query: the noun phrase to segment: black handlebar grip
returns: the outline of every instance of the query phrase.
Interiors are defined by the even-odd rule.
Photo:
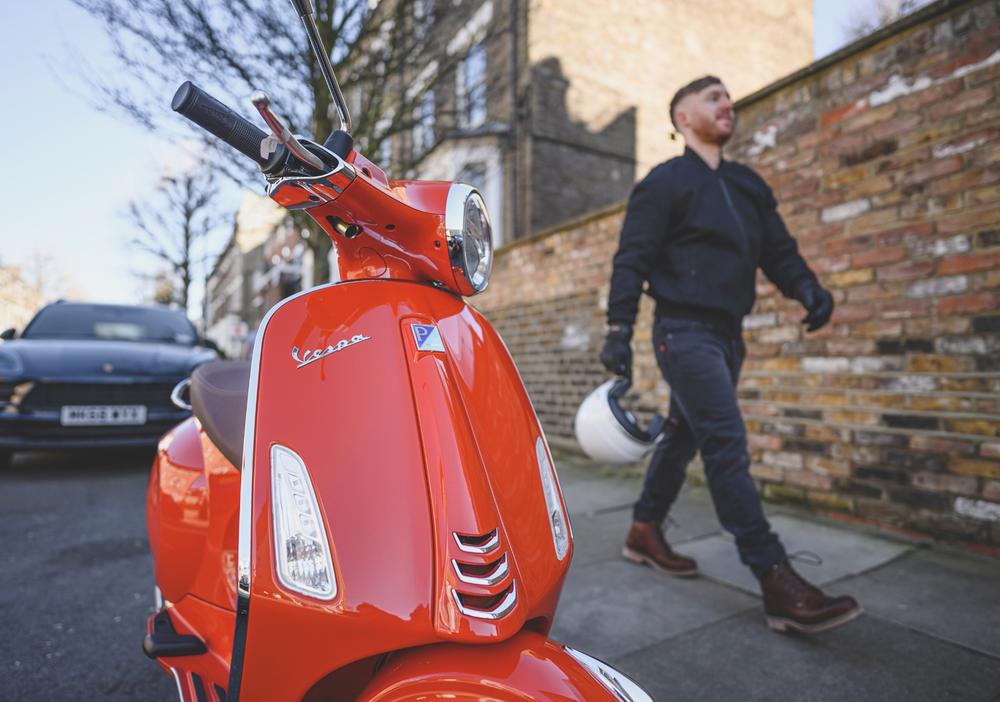
[[[267,165],[270,159],[261,155],[261,143],[268,135],[251,122],[187,80],[179,87],[172,100],[172,109],[194,122],[220,139],[256,162],[263,168]]]

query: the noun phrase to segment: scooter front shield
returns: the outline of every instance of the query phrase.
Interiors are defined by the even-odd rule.
[[[510,356],[489,323],[454,295],[425,285],[392,281],[357,281],[315,289],[279,303],[260,325],[252,364],[241,485],[237,624],[228,694],[243,700],[299,700],[319,682],[348,670],[371,677],[382,654],[442,641],[483,643],[507,640],[527,626],[547,632],[573,548],[554,548],[546,495],[565,513],[557,485],[545,492],[539,466],[551,461],[531,405]],[[301,508],[320,524],[331,569],[326,588],[298,588],[280,575],[279,556],[301,550],[301,544],[278,543],[276,524],[289,515],[276,516],[277,499],[272,491],[275,456],[294,456],[302,471]],[[316,504],[307,510],[310,492]]]
[[[386,649],[422,643],[431,635],[432,559],[426,484],[407,368],[399,338],[398,315],[413,305],[406,292],[411,285],[376,282],[355,282],[322,287],[288,299],[271,310],[259,328],[252,362],[242,474],[238,572],[239,603],[229,693],[245,701],[300,699],[315,680],[344,664]],[[333,597],[298,591],[282,583],[277,568],[277,549],[290,547],[276,542],[272,488],[272,459],[276,447],[290,451],[304,463],[332,570]]]

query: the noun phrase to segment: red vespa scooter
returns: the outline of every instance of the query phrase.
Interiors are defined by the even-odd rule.
[[[251,363],[215,363],[200,367],[189,380],[193,416],[163,437],[152,469],[147,498],[147,521],[154,564],[158,610],[149,620],[144,650],[174,676],[181,700],[416,702],[442,700],[652,702],[635,683],[603,662],[546,639],[573,551],[569,523],[548,446],[511,357],[489,322],[461,299],[486,288],[492,257],[490,222],[480,193],[461,183],[388,181],[383,171],[352,148],[349,116],[306,0],[294,0],[339,110],[343,127],[322,145],[292,136],[261,94],[253,102],[274,133],[270,136],[193,85],[185,82],[174,97],[173,108],[257,162],[267,178],[269,195],[288,209],[305,209],[336,244],[341,282],[306,291],[277,303],[260,324]],[[174,401],[185,403],[179,385]]]

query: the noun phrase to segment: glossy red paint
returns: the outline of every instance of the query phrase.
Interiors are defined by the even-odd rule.
[[[618,702],[618,698],[567,654],[561,646],[534,632],[524,631],[504,642],[482,646],[464,646],[453,644],[429,646],[392,656],[375,678],[357,698],[357,702],[522,702]]]
[[[252,439],[245,477],[221,455],[194,419],[183,423],[162,440],[149,485],[147,518],[157,580],[176,630],[196,635],[208,645],[208,654],[158,661],[177,675],[184,698],[192,694],[192,672],[210,685],[228,686],[234,641],[239,503],[249,506],[250,593],[240,692],[241,700],[353,700],[367,683],[371,699],[482,699],[487,687],[497,700],[548,699],[613,699],[562,648],[545,640],[572,555],[557,558],[536,456],[542,431],[509,353],[487,320],[455,295],[427,283],[468,295],[472,289],[450,260],[444,220],[450,183],[391,181],[373,163],[354,152],[327,176],[278,181],[270,195],[285,207],[306,209],[336,243],[342,282],[280,302],[259,330],[248,425]],[[277,443],[294,451],[306,464],[331,552],[338,592],[328,602],[284,587],[277,578],[271,496],[270,452]],[[441,346],[421,346],[414,325],[435,328]],[[493,536],[497,545],[482,554],[469,547]],[[359,227],[348,239],[345,225]]]
[[[161,440],[151,473],[147,501],[147,527],[154,564],[155,578],[175,629],[181,633],[193,633],[206,642],[210,651],[204,656],[157,659],[161,666],[171,673],[176,669],[184,699],[195,699],[189,673],[198,673],[205,682],[227,686],[235,618],[237,516],[239,501],[239,474],[202,431],[196,419],[189,419],[179,425]],[[151,632],[152,616],[146,629]]]
[[[488,642],[514,636],[530,619],[546,631],[570,559],[556,560],[533,448],[540,431],[525,393],[514,372],[510,357],[484,319],[455,296],[420,284],[340,283],[290,300],[276,310],[262,333],[258,397],[269,399],[257,407],[253,456],[253,561],[251,605],[241,697],[246,700],[298,699],[328,672],[380,653],[447,640]],[[285,590],[276,578],[270,497],[270,448],[276,442],[299,454],[308,468],[330,538],[339,594],[327,603]],[[510,560],[511,574],[499,587],[517,580],[518,602],[512,613],[494,623],[458,613],[450,590],[457,585],[450,558],[458,556],[453,534],[481,534],[497,528],[502,548]],[[437,324],[446,352],[418,351],[411,324]],[[300,359],[359,335],[367,339],[303,365],[292,358],[293,347]],[[469,594],[493,594],[473,587]]]
[[[278,203],[291,209],[308,209],[308,213],[337,245],[340,280],[390,279],[437,283],[463,295],[469,295],[474,292],[458,268],[451,263],[445,226],[446,203],[451,182],[407,181],[387,181],[379,169],[353,151],[345,163],[331,175],[303,182],[299,179],[271,189],[271,196]],[[360,226],[360,233],[350,239],[336,229],[339,222]]]
[[[156,581],[165,600],[175,603],[188,594],[222,608],[235,611],[236,554],[238,531],[237,516],[239,504],[239,473],[222,455],[203,432],[196,419],[189,419],[170,432],[161,442],[151,475],[147,521],[153,555]]]

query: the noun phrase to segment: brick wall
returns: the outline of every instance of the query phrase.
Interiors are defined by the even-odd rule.
[[[918,15],[739,102],[740,131],[726,155],[753,164],[774,188],[784,217],[807,259],[836,297],[838,307],[831,325],[817,334],[805,335],[800,326],[801,307],[780,297],[761,277],[758,304],[744,326],[749,353],[739,393],[750,434],[753,469],[765,495],[892,526],[994,547],[1000,546],[1000,99],[1000,2],[946,0],[925,8]],[[572,416],[581,398],[604,377],[596,356],[602,342],[607,280],[624,209],[619,206],[499,251],[489,293],[475,300],[506,338],[553,444],[572,445]],[[657,373],[649,346],[650,305],[645,301],[635,339],[641,412],[665,406],[668,392]]]

